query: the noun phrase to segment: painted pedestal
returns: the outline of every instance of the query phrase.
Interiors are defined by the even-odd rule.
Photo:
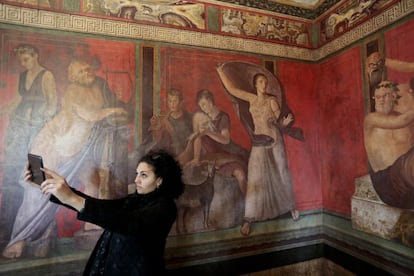
[[[409,246],[414,246],[414,213],[387,205],[381,201],[374,189],[369,174],[355,179],[355,192],[351,200],[352,210],[352,227],[355,229],[379,236],[386,239],[393,240],[398,240]]]

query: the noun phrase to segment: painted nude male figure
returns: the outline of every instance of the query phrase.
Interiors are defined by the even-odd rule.
[[[411,125],[414,121],[414,109],[411,109],[404,113],[397,112],[394,107],[397,98],[398,84],[388,81],[382,81],[376,87],[374,96],[375,104],[375,111],[367,115],[364,121],[364,140],[370,167],[370,174],[373,185],[376,191],[383,202],[394,207],[406,209],[414,209],[414,176],[413,172],[414,160],[414,134],[411,130]]]

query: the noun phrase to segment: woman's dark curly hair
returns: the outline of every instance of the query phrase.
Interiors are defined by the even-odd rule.
[[[162,183],[157,190],[157,192],[167,197],[172,198],[177,198],[183,193],[184,189],[184,185],[182,179],[182,169],[178,162],[167,151],[163,150],[155,150],[148,153],[141,158],[138,163],[144,162],[148,164],[153,167],[155,175],[162,178]]]

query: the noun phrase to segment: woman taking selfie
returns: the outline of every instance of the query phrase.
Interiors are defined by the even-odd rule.
[[[64,205],[78,212],[77,219],[92,223],[103,227],[104,231],[96,245],[85,268],[84,275],[162,275],[165,270],[163,256],[167,237],[176,218],[177,209],[174,200],[183,193],[183,185],[181,177],[181,167],[171,155],[164,151],[155,151],[143,156],[138,163],[135,180],[136,192],[122,199],[106,200],[93,198],[71,188],[63,177],[48,169],[43,169],[48,177],[40,186],[43,193],[52,195],[50,201]],[[29,169],[26,173],[26,180],[30,180],[32,176]]]

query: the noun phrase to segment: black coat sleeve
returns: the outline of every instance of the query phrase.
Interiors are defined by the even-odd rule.
[[[76,212],[78,212],[77,210],[70,205],[65,204],[63,203],[56,197],[52,194],[49,199],[52,202],[56,204],[58,204],[66,207]],[[76,194],[86,199],[91,197],[73,188],[72,187],[72,191]]]
[[[175,220],[177,211],[175,203],[173,200],[161,198],[155,198],[144,203],[135,201],[128,198],[113,200],[106,200],[91,198],[86,199],[84,208],[78,214],[78,219],[84,221],[90,222],[111,231],[124,234],[131,235],[147,234],[153,231],[169,232],[171,226]]]

